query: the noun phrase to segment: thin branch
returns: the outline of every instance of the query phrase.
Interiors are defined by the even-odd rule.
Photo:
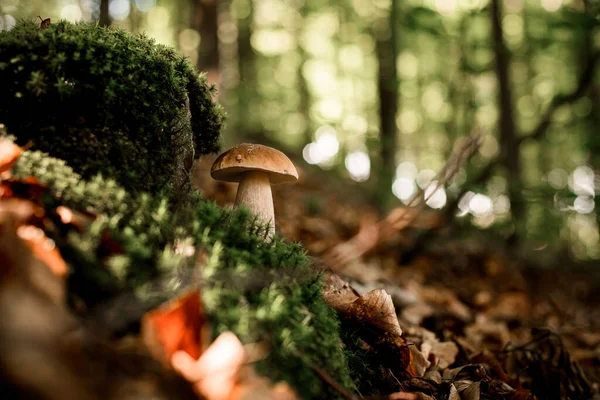
[[[593,81],[595,69],[599,59],[600,59],[600,51],[597,51],[589,57],[580,77],[576,89],[572,92],[566,95],[562,94],[555,96],[550,103],[546,111],[538,124],[529,135],[522,136],[519,140],[519,144],[528,139],[532,139],[536,140],[545,135],[550,125],[555,112],[563,105],[573,103],[583,96]]]
[[[425,197],[425,190],[421,189],[412,196],[406,207],[400,207],[393,210],[382,220],[374,224],[362,227],[356,235],[347,241],[339,244],[332,248],[322,257],[326,264],[335,269],[343,266],[367,253],[392,235],[404,229],[414,221],[423,209],[425,204],[434,193],[452,179],[464,164],[479,147],[481,142],[481,137],[475,134],[452,156],[434,179],[436,183],[432,191]]]

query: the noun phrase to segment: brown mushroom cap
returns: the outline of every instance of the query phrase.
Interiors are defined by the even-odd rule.
[[[272,184],[276,184],[294,182],[298,180],[298,174],[294,165],[284,153],[270,147],[264,145],[243,143],[227,151],[219,156],[212,165],[211,172],[211,176],[217,180],[232,182],[239,182],[242,178],[244,172],[253,171],[260,171],[267,172]]]

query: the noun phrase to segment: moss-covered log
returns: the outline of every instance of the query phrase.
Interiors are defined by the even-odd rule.
[[[197,74],[184,57],[176,53],[174,49],[161,45],[142,35],[135,36],[123,30],[99,27],[88,23],[73,24],[62,21],[41,30],[37,23],[21,21],[11,30],[0,33],[0,119],[17,138],[18,145],[33,141],[34,148],[66,161],[87,179],[99,173],[116,180],[129,189],[155,190],[173,181],[177,168],[190,169],[194,150],[199,155],[217,151],[219,134],[223,119],[221,109],[211,100],[215,89],[207,84],[204,75]]]

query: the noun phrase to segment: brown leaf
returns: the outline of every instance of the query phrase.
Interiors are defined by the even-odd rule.
[[[450,385],[450,390],[448,400],[461,400],[461,398],[455,385],[453,384]]]
[[[460,388],[459,391],[463,400],[480,400],[481,392],[481,383],[479,382],[475,382],[467,386],[461,392]],[[458,381],[461,382],[463,381]]]
[[[364,294],[354,301],[348,308],[346,313],[351,314],[357,319],[364,323],[377,327],[383,331],[400,337],[402,333],[391,297],[384,289],[377,289]]]
[[[42,19],[41,16],[38,16],[40,19],[41,20],[40,29],[44,29],[48,27],[51,23],[51,19],[49,18],[46,19]]]
[[[9,171],[21,155],[23,151],[21,147],[18,146],[11,141],[4,139],[0,139],[0,174]]]
[[[326,275],[327,277],[323,290],[323,295],[328,304],[339,313],[343,313],[347,311],[351,304],[360,296],[353,290],[351,286],[337,275],[331,273]]]
[[[141,320],[141,335],[154,357],[167,363],[176,351],[184,351],[194,359],[198,358],[207,342],[208,330],[208,325],[204,316],[199,292],[195,289],[180,297],[167,303],[156,309],[147,313]]]
[[[407,373],[412,376],[422,376],[428,363],[417,349],[412,349],[403,337],[402,333],[391,297],[384,289],[377,289],[366,293],[359,297],[350,285],[334,274],[330,274],[324,287],[324,298],[341,316],[345,321],[356,327],[362,340],[375,350],[381,363],[386,365],[396,373]]]
[[[459,351],[457,345],[453,342],[440,342],[436,339],[430,339],[424,341],[421,346],[421,350],[427,359],[431,360],[433,357],[436,361],[432,361],[435,366],[441,369],[445,369],[454,362]]]
[[[427,369],[431,364],[421,352],[414,346],[409,346],[410,354],[410,362],[407,368],[408,371],[412,376],[421,377],[424,375]]]

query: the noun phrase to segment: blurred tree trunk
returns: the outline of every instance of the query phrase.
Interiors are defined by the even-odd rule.
[[[250,11],[246,17],[238,20],[238,66],[239,74],[238,97],[238,134],[242,136],[248,133],[254,134],[259,132],[254,132],[254,122],[250,108],[252,93],[252,88],[255,84],[256,79],[255,72],[255,58],[251,43],[252,24],[253,16],[253,1],[249,1],[250,7]]]
[[[378,62],[378,84],[380,131],[380,170],[377,179],[379,206],[384,212],[390,206],[391,190],[395,172],[395,155],[398,148],[398,130],[396,124],[396,116],[399,106],[398,77],[396,63],[398,53],[397,0],[391,0],[391,9],[385,30],[376,35],[376,47]]]
[[[521,169],[519,146],[515,122],[510,82],[509,69],[510,64],[509,53],[504,41],[502,26],[502,13],[500,0],[491,0],[490,14],[491,18],[493,45],[496,61],[495,71],[498,85],[499,124],[500,134],[501,162],[506,171],[508,184],[508,193],[515,230],[510,239],[511,244],[515,244],[519,236],[524,233],[525,217],[525,204],[522,192]]]
[[[190,28],[199,32],[201,39],[197,63],[196,66],[199,71],[217,71],[219,66],[218,28],[218,17],[217,0],[192,0],[191,7],[192,11],[191,15]]]
[[[299,66],[299,75],[298,80],[299,84],[300,100],[299,112],[306,117],[306,122],[304,131],[303,136],[303,146],[309,143],[313,140],[310,119],[310,111],[311,97],[306,80],[302,72],[305,60],[308,59],[304,51],[300,50],[301,55],[300,59],[302,60]]]
[[[111,20],[109,14],[109,0],[101,0],[100,4],[100,8],[99,25],[102,26],[110,26],[111,24]]]

